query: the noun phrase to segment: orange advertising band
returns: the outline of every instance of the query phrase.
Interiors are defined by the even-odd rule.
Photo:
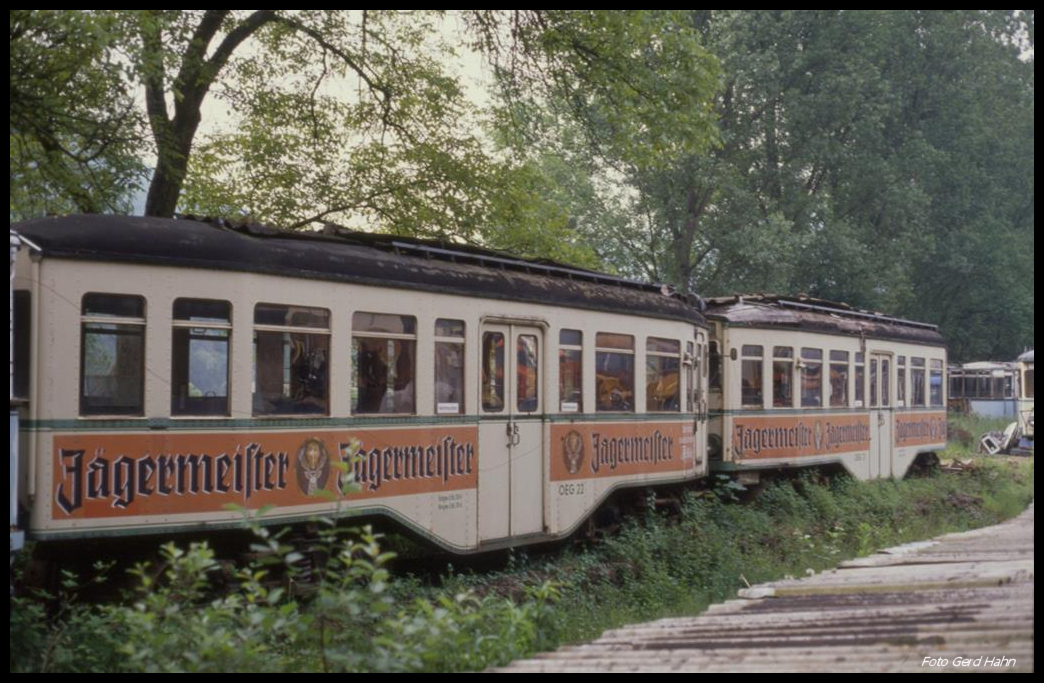
[[[555,481],[643,474],[653,474],[683,470],[693,462],[692,450],[694,442],[690,435],[685,439],[682,423],[648,423],[600,424],[566,424],[553,426],[551,432],[551,480]]]
[[[932,444],[945,442],[947,438],[947,422],[945,413],[916,413],[897,416],[895,424],[895,445],[900,447]]]
[[[321,489],[349,499],[368,498],[474,489],[477,485],[477,427],[454,427],[450,428],[276,433],[107,435],[87,434],[55,437],[52,516],[57,519],[182,514],[222,511],[229,502],[253,509],[267,505],[286,507],[324,502],[314,497]]]
[[[863,451],[870,449],[870,421],[868,416],[837,415],[820,417],[734,418],[732,430],[732,448],[737,459],[763,459],[805,457]]]

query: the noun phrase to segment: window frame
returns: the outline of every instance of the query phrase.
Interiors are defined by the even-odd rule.
[[[232,320],[233,310],[231,302],[224,300],[189,297],[177,297],[172,303],[171,367],[171,416],[176,418],[187,417],[227,417],[231,415],[232,392],[231,379],[232,357]],[[226,389],[224,410],[217,412],[196,411],[176,408],[177,397],[174,392],[177,388],[175,377],[176,354],[178,350],[176,336],[178,330],[188,330],[188,341],[189,357],[186,363],[186,382],[191,374],[191,343],[194,329],[227,331],[227,335],[223,339],[226,345],[225,354],[225,375]],[[185,318],[178,318],[177,308],[179,302],[193,302],[220,303],[228,306],[227,322],[220,322],[215,319],[192,320]],[[185,400],[189,401],[194,397],[186,396]],[[205,336],[197,339],[205,340]]]
[[[331,366],[333,313],[327,308],[302,304],[289,304],[266,302],[256,302],[254,306],[254,322],[252,330],[253,353],[252,364],[252,390],[251,394],[252,408],[251,414],[255,417],[267,418],[274,417],[300,417],[304,419],[317,416],[329,416],[331,412]],[[326,338],[325,353],[325,404],[320,411],[263,411],[258,408],[258,339],[258,334],[282,334],[284,349],[287,342],[286,335],[308,335]],[[257,322],[260,307],[283,307],[290,311],[296,308],[314,315],[317,311],[325,314],[325,327],[314,325],[281,325]],[[284,365],[282,370],[284,375],[288,375],[288,368]]]
[[[147,338],[147,299],[140,295],[103,292],[86,292],[81,299],[78,406],[79,416],[88,418],[117,416],[138,417],[145,417],[146,389],[145,381]],[[102,407],[92,408],[88,406],[89,398],[85,392],[88,338],[89,333],[108,336],[133,336],[140,340],[139,361],[137,371],[139,404],[118,405],[113,407]],[[140,316],[126,316],[115,313],[87,313],[88,297],[111,297],[129,300],[133,299],[140,302]],[[112,326],[117,329],[99,329],[93,332],[88,327],[92,325]]]
[[[583,413],[583,379],[584,375],[583,368],[584,351],[583,342],[583,330],[563,328],[559,332],[559,344],[558,348],[559,372],[558,391],[559,413]],[[574,389],[574,394],[578,394],[576,401],[566,401],[564,395],[565,388],[563,384],[565,376],[563,370],[566,360],[566,353],[579,353],[579,358],[575,363],[579,376],[578,381]],[[574,344],[563,340],[565,333],[574,333],[579,336],[579,344]],[[572,365],[574,361],[569,361]]]
[[[637,362],[636,343],[636,336],[622,333],[610,332],[596,332],[595,339],[595,380],[596,384],[595,401],[596,412],[603,413],[637,413],[636,388],[636,366]],[[604,407],[599,400],[598,381],[598,367],[603,357],[610,355],[626,356],[631,358],[630,384],[629,388],[631,399],[629,408]],[[601,345],[602,338],[614,337],[630,339],[630,347],[610,346]]]
[[[359,411],[358,406],[358,399],[362,392],[357,393],[356,400],[351,401],[351,414],[372,417],[396,417],[418,415],[417,391],[418,387],[418,375],[417,377],[419,340],[418,333],[418,318],[414,315],[373,311],[354,311],[352,315],[350,369],[351,382],[350,386],[353,391],[359,389],[357,382],[359,376],[358,355],[355,347],[358,339],[408,342],[412,342],[412,363],[410,384],[412,394],[411,398],[412,410],[406,411],[396,410],[383,412],[383,398],[378,411]],[[357,317],[362,315],[385,316],[412,322],[413,333],[401,332],[391,332],[362,328],[358,326]],[[399,390],[392,389],[392,394]]]
[[[682,404],[681,396],[682,346],[680,340],[664,337],[646,336],[646,388],[645,413],[674,413],[681,412]],[[658,409],[651,406],[648,388],[652,382],[650,376],[651,368],[649,362],[649,358],[660,358],[672,360],[677,364],[676,372],[677,376],[675,391],[673,399],[676,404],[675,408],[664,408]],[[661,377],[669,372],[661,368],[658,372],[655,382],[659,383]],[[663,347],[671,347],[673,344],[677,347],[675,351],[662,350]],[[653,348],[659,344],[661,349]]]
[[[433,406],[435,415],[462,415],[466,413],[466,402],[467,391],[466,380],[467,352],[467,326],[466,321],[460,319],[444,318],[436,318],[433,327],[434,332],[433,341]],[[448,410],[449,402],[440,402],[438,393],[440,380],[439,349],[440,345],[458,347],[460,361],[459,376],[459,400],[457,410]],[[446,335],[440,334],[439,326],[440,322],[458,324],[462,327],[460,335]],[[443,410],[444,405],[447,409]]]

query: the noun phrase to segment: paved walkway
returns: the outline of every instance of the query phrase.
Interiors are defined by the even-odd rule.
[[[1022,515],[1004,524],[886,550],[805,579],[773,582],[741,591],[738,599],[715,605],[698,617],[667,619],[610,631],[590,644],[563,648],[501,669],[508,672],[670,671],[717,672],[824,671],[836,672],[949,671],[1033,671],[1034,512],[1032,504]]]

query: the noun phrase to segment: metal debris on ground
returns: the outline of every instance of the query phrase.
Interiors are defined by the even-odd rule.
[[[962,459],[954,459],[950,460],[943,460],[940,464],[940,469],[945,472],[955,473],[971,471],[978,467],[977,463],[972,459],[960,460]]]

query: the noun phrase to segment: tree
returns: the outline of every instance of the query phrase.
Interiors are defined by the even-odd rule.
[[[630,193],[612,209],[616,226],[596,238],[600,255],[622,272],[659,278],[705,295],[745,292],[807,293],[940,324],[955,358],[1011,358],[1032,340],[1033,148],[1032,12],[772,12],[693,12],[702,42],[721,62],[724,82],[715,104],[721,143],[705,154],[690,154],[658,168],[622,161],[616,165]],[[570,208],[579,216],[604,203],[604,194]],[[572,140],[552,142],[559,149],[570,149]]]
[[[460,239],[593,264],[591,253],[550,198],[556,187],[528,160],[496,142],[499,133],[488,133],[489,114],[469,103],[460,77],[449,68],[465,41],[445,29],[449,16],[436,12],[243,10],[23,13],[22,23],[59,41],[56,22],[92,27],[96,47],[71,55],[102,88],[89,95],[99,121],[115,120],[103,140],[119,134],[129,149],[157,157],[145,207],[148,215],[170,216],[176,211],[237,216],[298,228],[329,220],[411,234]],[[714,85],[713,59],[693,44],[691,27],[678,24],[679,13],[475,10],[462,15],[472,45],[511,80],[510,87],[518,102],[539,100],[553,94],[570,98],[570,106],[556,111],[551,126],[574,122],[589,135],[609,124],[613,133],[601,142],[644,164],[662,162],[674,153],[704,149],[713,129],[708,105]],[[53,193],[95,195],[100,189],[81,169]],[[208,102],[221,100],[235,115],[220,128],[202,128]],[[144,90],[145,115],[135,110],[130,95],[137,86]],[[76,201],[80,211],[105,208]],[[135,114],[121,122],[114,112]]]
[[[48,11],[11,10],[10,15],[10,194],[12,218],[24,218],[45,213],[76,211],[82,212],[129,211],[131,190],[143,184],[147,171],[138,155],[144,122],[136,108],[126,76],[126,65],[112,39],[116,17],[107,14]]]

